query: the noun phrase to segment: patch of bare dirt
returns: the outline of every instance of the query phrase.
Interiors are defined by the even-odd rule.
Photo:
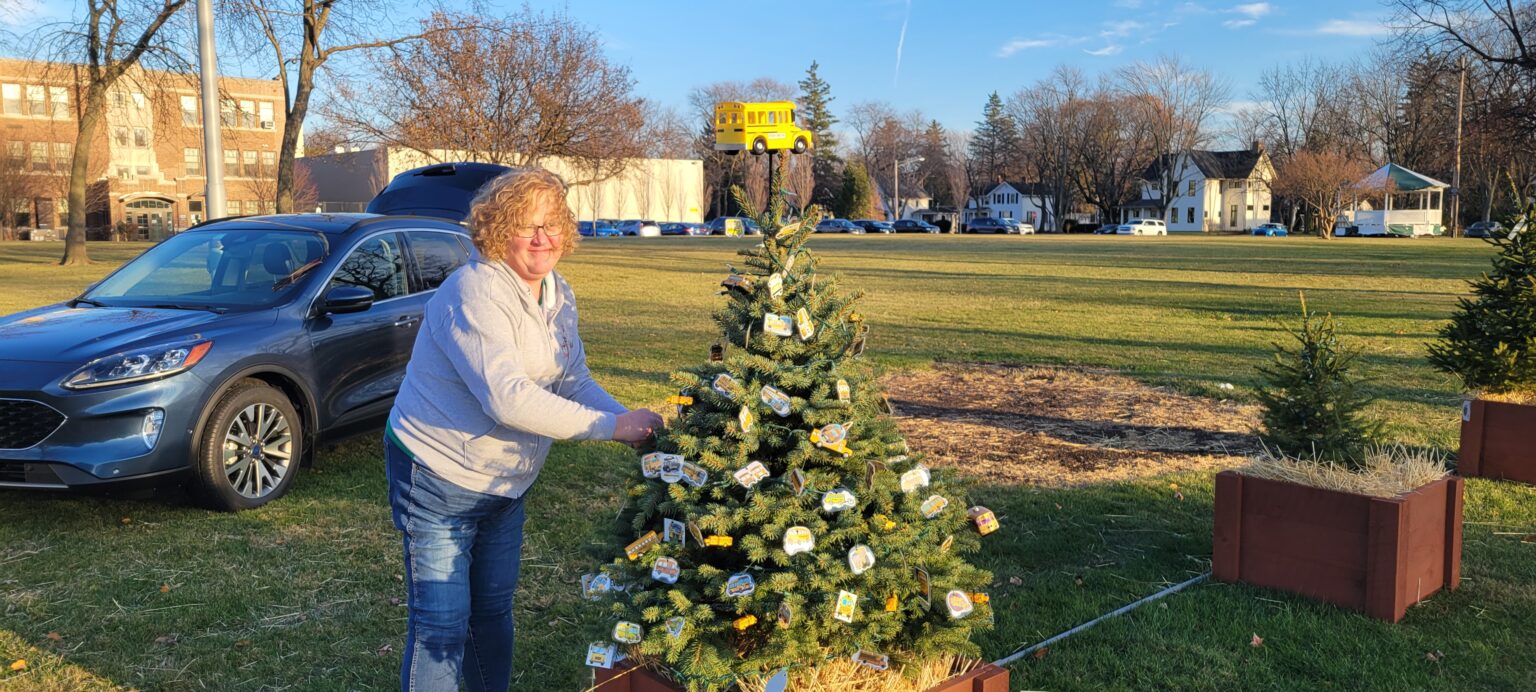
[[[886,377],[884,384],[901,430],[913,451],[924,454],[931,466],[954,466],[995,483],[1061,486],[1124,480],[1177,471],[1226,468],[1238,465],[1260,448],[1252,429],[1259,414],[1257,406],[1182,394],[1163,387],[1153,387],[1105,370],[975,364],[941,364],[928,371],[895,373]]]

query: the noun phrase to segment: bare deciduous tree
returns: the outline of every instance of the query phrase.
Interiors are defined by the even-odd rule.
[[[77,86],[78,101],[76,137],[71,160],[68,194],[68,228],[64,254],[59,263],[65,265],[89,264],[85,222],[92,147],[88,144],[104,123],[108,91],[134,67],[151,55],[174,59],[165,47],[169,42],[165,29],[189,0],[85,0],[85,17],[45,27],[45,40],[54,59],[61,63],[79,67],[70,70],[69,81]]]
[[[1357,182],[1369,172],[1369,163],[1354,153],[1339,149],[1304,149],[1298,151],[1278,167],[1276,180],[1273,186],[1276,193],[1298,200],[1312,212],[1310,216],[1316,221],[1316,231],[1320,238],[1328,238],[1333,222],[1345,205],[1345,188]]]
[[[1135,63],[1119,71],[1119,82],[1129,103],[1144,121],[1147,141],[1158,161],[1159,213],[1164,219],[1176,193],[1176,185],[1185,175],[1191,163],[1188,157],[1180,154],[1204,147],[1212,136],[1210,120],[1227,102],[1229,89],[1226,84],[1206,71],[1193,68],[1174,56],[1165,56],[1152,63]]]

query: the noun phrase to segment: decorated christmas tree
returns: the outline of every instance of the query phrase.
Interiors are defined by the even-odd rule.
[[[870,330],[856,309],[857,295],[839,291],[837,279],[818,273],[818,258],[807,248],[818,214],[780,228],[771,203],[761,243],[739,252],[740,261],[721,282],[725,305],[714,314],[720,336],[705,362],[672,376],[678,385],[677,415],[657,437],[657,450],[638,459],[619,521],[612,562],[583,580],[588,598],[612,600],[613,641],[592,644],[588,663],[607,667],[619,649],[669,671],[690,690],[713,690],[839,659],[892,671],[947,655],[976,655],[971,631],[991,625],[992,615],[984,589],[992,577],[964,560],[998,524],[990,510],[970,506],[907,449],[871,369],[861,358]]]

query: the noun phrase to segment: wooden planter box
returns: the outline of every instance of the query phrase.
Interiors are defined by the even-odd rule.
[[[1244,583],[1287,591],[1365,613],[1370,617],[1398,623],[1409,606],[1444,588],[1454,590],[1459,586],[1462,545],[1463,480],[1452,475],[1395,498],[1378,498],[1247,476],[1226,470],[1216,476],[1213,552],[1213,577],[1219,581]]]
[[[1462,476],[1511,480],[1536,485],[1536,406],[1490,401],[1476,399],[1464,402],[1457,473]]]
[[[591,692],[680,692],[682,688],[646,668],[637,666],[633,661],[624,661],[617,664],[611,669],[594,668],[593,686]],[[957,676],[931,688],[926,692],[1009,692],[1009,674],[1007,669],[986,663],[963,675]]]

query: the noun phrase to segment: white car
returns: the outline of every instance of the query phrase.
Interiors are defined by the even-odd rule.
[[[655,221],[649,220],[625,220],[616,225],[623,235],[629,235],[645,237],[658,237],[662,235],[660,227]]]
[[[1128,223],[1122,224],[1117,228],[1116,233],[1120,235],[1167,235],[1167,230],[1165,222],[1159,219],[1131,219]]]
[[[1016,232],[1020,234],[1035,234],[1036,230],[1032,224],[1019,222],[1016,226],[1017,230]]]

